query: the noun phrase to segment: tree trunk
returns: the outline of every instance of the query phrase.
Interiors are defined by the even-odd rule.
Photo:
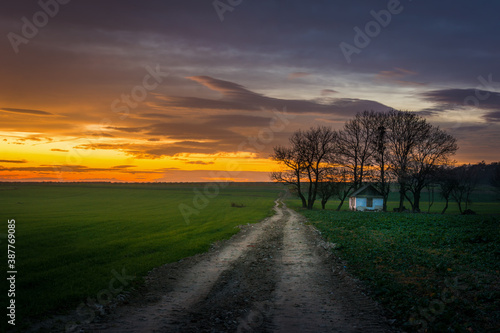
[[[307,208],[308,210],[312,210],[314,205],[314,201],[315,200],[311,199],[308,204]]]
[[[313,195],[313,183],[311,175],[309,173],[309,181],[308,198],[307,209],[310,210],[311,210],[314,202]]]
[[[302,206],[303,208],[307,208],[307,203],[305,198],[301,191],[301,187],[300,176],[301,175],[297,174],[297,188],[298,194],[302,202]]]
[[[406,191],[406,183],[402,182],[400,182],[400,188],[399,192],[400,192],[399,206],[399,210],[401,213],[404,209],[404,203]]]
[[[385,169],[384,171],[385,166],[383,161],[382,159],[381,168],[381,187],[383,198],[383,212],[386,212],[387,210],[387,196],[388,198],[387,192],[385,180]]]
[[[457,204],[459,209],[460,214],[464,213],[463,212],[462,209],[461,200],[457,200]]]
[[[446,202],[445,206],[442,211],[441,214],[444,214],[446,211],[448,207],[449,202],[449,198],[445,198]]]
[[[415,191],[415,193],[413,193],[414,198],[413,202],[413,206],[412,208],[413,212],[420,212],[420,206],[419,208],[420,202],[421,192],[419,191]]]
[[[343,199],[341,199],[340,203],[337,208],[337,211],[340,211],[341,207],[342,207],[345,200],[345,196]]]
[[[383,193],[383,211],[386,212],[387,212],[387,205],[389,193],[390,192],[390,188],[388,186],[385,191],[385,193]]]
[[[313,194],[312,190],[313,184],[314,183],[310,182],[309,187],[308,199],[307,208],[308,210],[312,210],[313,209],[314,201]]]
[[[307,208],[307,203],[306,199],[301,192],[299,192],[299,196],[302,202],[302,206],[303,208]]]
[[[321,202],[322,208],[324,211],[327,201],[323,200]]]
[[[432,206],[433,206],[434,202],[434,189],[430,187],[428,187],[428,195],[429,201],[428,212],[429,214]]]

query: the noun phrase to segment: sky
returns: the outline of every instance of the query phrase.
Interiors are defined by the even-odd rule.
[[[348,0],[333,1],[263,0],[175,0],[141,1],[26,0],[7,2],[0,12],[0,181],[130,181],[145,182],[270,181],[269,172],[278,168],[270,158],[274,146],[285,145],[293,131],[319,125],[340,129],[346,120],[365,110],[383,111],[394,109],[415,112],[456,137],[460,148],[455,157],[457,163],[499,162],[500,128],[500,1]]]

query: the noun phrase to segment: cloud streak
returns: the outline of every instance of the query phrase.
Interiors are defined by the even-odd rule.
[[[314,101],[302,100],[283,99],[270,97],[252,91],[236,83],[218,79],[207,76],[196,76],[187,78],[221,94],[222,98],[218,100],[193,97],[166,97],[165,106],[186,108],[207,109],[219,109],[249,111],[258,111],[263,108],[272,109],[281,109],[286,106],[287,111],[291,113],[304,114],[312,114],[310,113],[349,116],[365,110],[384,111],[390,109],[390,107],[376,101],[353,98],[337,98],[331,99],[329,104],[321,104]]]
[[[41,116],[53,116],[53,114],[49,112],[45,111],[37,110],[26,109],[8,108],[1,108],[0,110],[6,112],[22,114],[34,115]]]

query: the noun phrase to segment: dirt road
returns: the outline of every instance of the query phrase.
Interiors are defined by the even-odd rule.
[[[376,304],[361,293],[356,282],[346,274],[341,263],[332,255],[328,244],[324,242],[313,227],[304,224],[304,218],[277,200],[275,208],[276,214],[260,223],[243,227],[242,231],[229,240],[217,245],[210,252],[155,269],[147,277],[145,287],[126,305],[117,307],[112,313],[78,329],[84,332],[392,332]]]

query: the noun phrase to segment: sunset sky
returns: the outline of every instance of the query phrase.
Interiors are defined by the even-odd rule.
[[[0,181],[217,181],[223,179],[238,181],[269,181],[268,173],[276,167],[269,159],[273,146],[284,144],[295,130],[320,124],[340,128],[347,119],[364,110],[384,111],[392,108],[416,112],[455,136],[460,148],[455,158],[459,163],[500,161],[500,1],[433,1],[413,0],[367,1],[178,0],[144,1],[24,0],[5,3],[0,13],[1,42],[0,47]]]

